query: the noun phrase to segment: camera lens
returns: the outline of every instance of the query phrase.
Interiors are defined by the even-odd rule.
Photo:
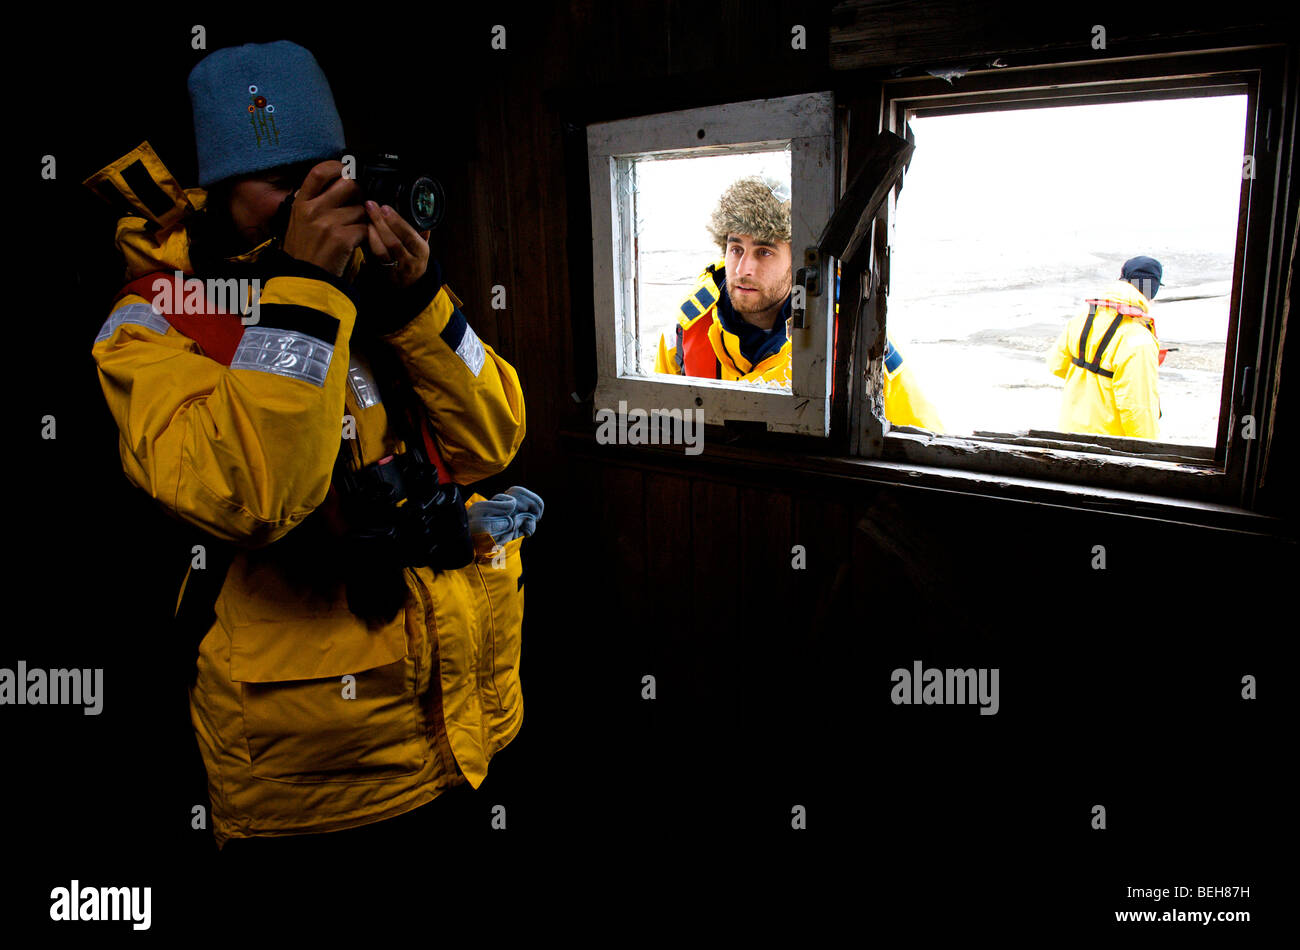
[[[412,224],[419,230],[434,230],[442,217],[444,200],[439,184],[433,178],[421,176],[412,184],[410,195],[410,206],[412,214]]]

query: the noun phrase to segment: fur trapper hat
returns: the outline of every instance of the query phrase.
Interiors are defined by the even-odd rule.
[[[707,230],[725,254],[727,234],[749,235],[751,239],[776,243],[791,241],[791,200],[780,200],[775,192],[787,191],[780,183],[753,176],[740,179],[727,188],[710,218]]]

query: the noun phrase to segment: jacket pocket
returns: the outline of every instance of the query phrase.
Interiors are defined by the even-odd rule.
[[[421,739],[415,692],[415,661],[408,656],[404,612],[387,625],[373,631],[346,610],[315,617],[236,623],[231,634],[231,678],[241,686],[245,732],[252,774],[262,778],[301,783],[344,782],[385,778],[414,772],[422,767],[427,749]]]
[[[513,739],[522,723],[523,707],[520,667],[524,597],[521,552],[523,536],[510,541],[495,554],[478,553],[474,566],[486,603],[484,621],[484,639],[480,656],[480,677],[490,756]]]

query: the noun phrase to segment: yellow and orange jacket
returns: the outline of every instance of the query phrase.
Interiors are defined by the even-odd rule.
[[[1066,380],[1058,425],[1061,432],[1088,433],[1151,439],[1158,438],[1160,411],[1157,374],[1161,355],[1147,298],[1127,281],[1115,281],[1068,322],[1046,360],[1051,373]]]
[[[791,386],[791,356],[790,323],[787,317],[785,339],[780,348],[753,364],[742,354],[739,336],[727,330],[719,313],[719,304],[725,292],[725,261],[721,260],[703,270],[692,294],[680,305],[675,346],[669,347],[661,334],[656,359],[655,372],[736,381],[776,383],[786,388]],[[892,424],[916,426],[940,433],[944,426],[936,410],[923,393],[909,367],[904,366],[902,354],[889,343],[885,358],[884,387],[886,416]]]
[[[726,329],[719,312],[719,304],[725,292],[725,262],[721,260],[710,265],[700,274],[696,287],[679,308],[675,346],[669,347],[662,333],[656,356],[655,373],[696,376],[732,381],[775,383],[787,388],[791,385],[791,345],[788,316],[783,342],[777,349],[753,363],[742,353],[740,336]]]
[[[523,604],[519,537],[494,552],[491,536],[475,534],[476,560],[458,571],[404,568],[405,605],[391,622],[371,627],[349,610],[343,585],[322,593],[303,589],[291,569],[292,545],[279,544],[327,499],[346,414],[353,417],[361,465],[402,449],[366,361],[351,345],[358,311],[340,286],[301,273],[272,276],[262,284],[259,323],[246,327],[229,366],[213,358],[134,292],[118,299],[92,346],[103,391],[120,433],[120,455],[127,477],[171,513],[232,545],[233,559],[215,602],[215,619],[200,642],[190,710],[209,779],[214,835],[220,847],[228,838],[340,830],[399,815],[466,781],[476,788],[484,779],[491,759],[520,729],[523,710],[518,668]],[[437,450],[454,480],[469,484],[505,469],[525,436],[525,407],[516,371],[470,330],[450,289],[444,285],[412,320],[382,338],[398,356],[434,432]],[[140,217],[124,217],[115,236],[131,281],[153,272],[192,272],[185,219],[160,229]],[[201,208],[205,194],[195,188],[184,192],[193,209]]]

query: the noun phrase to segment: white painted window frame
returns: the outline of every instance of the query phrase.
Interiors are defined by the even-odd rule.
[[[659,374],[635,375],[632,280],[634,264],[629,171],[637,158],[674,153],[717,154],[791,145],[792,266],[796,271],[803,262],[805,248],[814,248],[836,205],[833,93],[824,92],[773,99],[750,101],[594,124],[587,127],[593,244],[593,285],[598,372],[594,408],[617,410],[621,400],[631,409],[702,409],[706,423],[719,424],[727,420],[762,421],[771,430],[819,436],[829,435],[834,306],[835,259],[821,261],[820,294],[807,296],[806,327],[791,331],[793,387],[788,391],[747,384]]]

